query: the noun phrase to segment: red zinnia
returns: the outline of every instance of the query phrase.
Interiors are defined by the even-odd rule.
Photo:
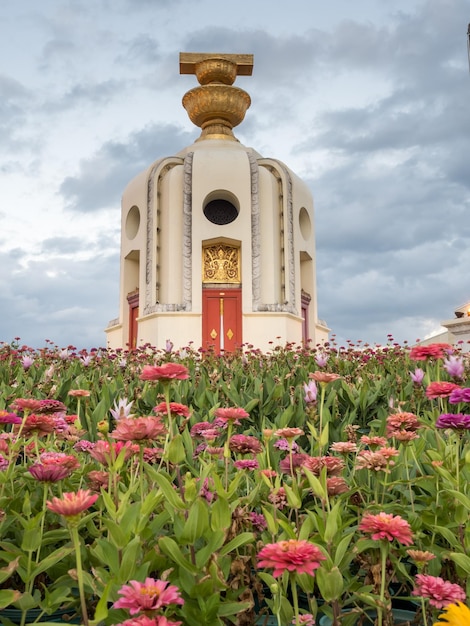
[[[399,516],[395,516],[381,511],[379,514],[365,514],[359,526],[359,530],[372,535],[373,540],[384,540],[393,541],[394,538],[400,543],[410,546],[413,542],[411,529],[408,522]]]
[[[313,576],[315,570],[320,566],[320,562],[327,559],[320,549],[320,548],[306,540],[298,540],[293,539],[271,544],[267,544],[258,554],[258,568],[266,567],[274,569],[273,574],[274,578],[280,576],[286,571],[300,573],[307,573]]]
[[[442,382],[437,381],[435,382],[431,382],[426,389],[426,396],[431,399],[442,397],[442,398],[449,397],[455,389],[460,389],[459,385],[449,382],[444,381]]]
[[[122,596],[113,604],[113,608],[121,608],[128,609],[132,616],[140,612],[146,612],[155,611],[171,604],[184,604],[184,600],[181,598],[179,589],[165,581],[147,577],[143,583],[135,580],[130,581],[128,585],[122,586],[118,593]]]
[[[168,362],[160,366],[153,366],[147,365],[143,368],[140,379],[146,381],[158,381],[167,382],[173,380],[183,380],[189,378],[189,372],[187,368],[180,364]]]
[[[410,358],[415,361],[422,360],[426,360],[432,358],[438,359],[442,358],[453,351],[452,346],[446,343],[436,343],[432,344],[423,346],[419,345],[412,348],[410,352]]]
[[[190,411],[189,407],[183,404],[178,403],[174,402],[169,402],[170,413],[173,415],[178,415],[182,416],[186,418],[190,416]],[[158,414],[167,414],[167,406],[166,402],[163,402],[154,407],[153,411]]]

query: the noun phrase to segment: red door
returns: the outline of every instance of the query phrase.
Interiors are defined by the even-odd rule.
[[[136,347],[138,335],[138,324],[137,319],[139,315],[139,294],[137,290],[135,293],[129,294],[127,298],[129,306],[129,322],[128,343],[129,349],[133,349]]]
[[[215,352],[219,353],[223,351],[230,352],[235,350],[241,346],[242,340],[241,289],[220,290],[218,289],[203,289],[203,348],[206,349],[212,348]]]

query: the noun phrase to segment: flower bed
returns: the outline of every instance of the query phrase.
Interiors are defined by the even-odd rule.
[[[467,598],[470,583],[469,472],[470,387],[468,358],[443,343],[411,349],[391,342],[385,347],[329,345],[310,350],[290,345],[265,355],[247,346],[242,353],[219,356],[190,349],[159,351],[148,346],[132,351],[59,349],[51,344],[41,351],[15,344],[0,344],[0,491],[0,608],[20,609],[19,624],[29,624],[32,609],[37,622],[56,623],[53,612],[61,610],[61,623],[143,626],[250,624],[274,621],[280,626],[315,623],[320,609],[335,624],[349,624],[374,609],[378,625],[392,623],[392,605],[397,598],[418,610],[417,623],[432,624],[443,609]],[[1,618],[5,626],[11,625],[11,613]]]

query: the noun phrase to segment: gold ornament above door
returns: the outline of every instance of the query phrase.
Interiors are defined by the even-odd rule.
[[[203,283],[240,283],[240,248],[224,244],[217,244],[203,247],[203,274],[202,279]]]

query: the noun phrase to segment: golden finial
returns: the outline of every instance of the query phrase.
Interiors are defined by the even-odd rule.
[[[233,86],[237,75],[251,76],[253,68],[253,55],[206,53],[180,53],[180,74],[195,74],[201,86],[192,89],[183,96],[183,105],[193,123],[203,130],[199,139],[218,138],[236,140],[233,134],[232,129],[243,121],[245,114],[251,103],[249,95],[243,90]]]

